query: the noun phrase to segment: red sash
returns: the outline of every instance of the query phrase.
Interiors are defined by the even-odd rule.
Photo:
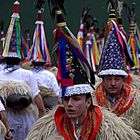
[[[83,140],[93,140],[95,139],[100,127],[102,120],[102,113],[100,109],[98,108],[100,107],[94,106],[94,109],[92,111],[88,111],[87,117],[86,117],[82,126],[82,131],[81,129],[80,135],[82,139]],[[64,107],[58,107],[58,109],[57,109],[54,117],[57,129],[62,136],[63,136],[65,140],[75,140],[74,135],[74,129],[72,124],[70,120],[67,116],[65,112]]]
[[[120,99],[119,98],[116,104],[110,108],[109,106],[109,102],[107,98],[106,93],[107,92],[103,91],[103,87],[102,83],[101,83],[96,90],[96,94],[95,92],[97,103],[98,101],[98,105],[102,106],[109,109],[112,112],[119,116],[123,113],[127,111],[130,107],[132,104],[134,100],[134,98],[135,90],[128,85],[124,83],[123,85],[122,94],[121,92],[122,96]]]

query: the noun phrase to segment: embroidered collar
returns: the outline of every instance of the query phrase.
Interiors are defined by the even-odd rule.
[[[97,88],[95,93],[96,99],[98,103],[98,105],[99,105],[103,107],[108,108],[108,110],[109,110],[119,116],[120,115],[128,110],[132,104],[134,100],[135,90],[125,83],[123,83],[123,86],[121,95],[118,99],[117,101],[116,99],[116,103],[114,102],[112,102],[116,104],[113,105],[112,103],[112,106],[110,106],[108,98],[106,93],[103,89],[103,84],[101,83]]]

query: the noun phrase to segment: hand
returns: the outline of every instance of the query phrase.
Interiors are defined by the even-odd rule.
[[[39,118],[43,117],[45,115],[49,112],[49,109],[46,109],[46,110],[42,112],[40,110],[39,114]]]
[[[5,140],[12,140],[13,139],[13,135],[11,130],[8,130],[8,131],[5,137]]]

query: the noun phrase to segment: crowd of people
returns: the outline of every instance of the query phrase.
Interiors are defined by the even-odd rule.
[[[89,13],[89,9],[84,9],[82,15],[80,22],[80,29],[76,38],[68,27],[63,15],[63,1],[53,0],[49,2],[52,6],[51,12],[56,15],[57,25],[54,31],[54,44],[53,53],[56,53],[57,62],[54,66],[52,61],[45,35],[44,25],[42,17],[42,9],[44,1],[38,0],[36,5],[37,11],[37,20],[35,23],[36,27],[34,32],[32,45],[29,47],[23,38],[20,28],[19,3],[17,0],[14,4],[14,9],[6,36],[1,31],[0,68],[0,140],[59,140],[140,140],[140,91],[139,62],[138,53],[136,44],[139,40],[140,35],[135,33],[137,27],[134,11],[130,13],[130,34],[128,39],[123,27],[121,19],[121,14],[123,6],[123,0],[118,0],[117,9],[114,5],[114,1],[110,0],[108,5],[109,18],[103,34],[99,33],[99,30],[94,30],[94,21],[92,17]]]

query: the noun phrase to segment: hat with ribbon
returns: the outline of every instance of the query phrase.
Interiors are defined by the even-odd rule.
[[[44,1],[40,0],[38,0],[36,6],[36,7],[38,11],[38,15],[36,23],[35,21],[36,26],[33,37],[33,42],[30,50],[28,56],[28,60],[31,61],[29,60],[36,62],[44,62],[44,63],[49,61],[50,62],[51,62],[51,58],[49,53],[48,46],[45,34],[44,28],[44,24],[42,20],[43,5]]]
[[[7,33],[5,37],[5,43],[3,52],[2,56],[7,57],[12,57],[22,59],[24,59],[27,55],[28,48],[26,43],[21,33],[20,23],[19,18],[20,20],[19,11],[19,2],[17,1],[15,2],[14,3],[14,11],[11,17],[11,19],[9,27]]]
[[[113,75],[118,75],[126,77],[128,74],[125,72],[126,68],[126,62],[130,62],[129,63],[132,67],[133,63],[134,65],[130,51],[128,48],[128,46],[126,36],[120,27],[117,20],[116,21],[115,7],[113,3],[113,0],[110,0],[109,20],[106,27],[105,32],[105,43],[101,57],[99,65],[98,76]]]
[[[77,39],[85,55],[85,56],[87,59],[90,65],[93,69],[95,72],[96,70],[96,66],[98,66],[99,62],[99,51],[95,35],[95,30],[94,26],[96,21],[97,23],[97,20],[90,15],[89,12],[90,9],[88,8],[84,8],[82,12],[82,17],[80,23],[81,23],[79,33],[78,31]]]
[[[82,49],[79,44],[77,40],[67,26],[62,14],[61,7],[63,7],[61,2],[61,6],[60,6],[58,1],[53,1],[56,2],[57,7],[55,7],[56,11],[57,25],[57,27],[54,32],[55,44],[54,48],[52,49],[57,53],[58,61],[58,69],[57,78],[61,84],[62,90],[61,95],[62,99],[64,96],[71,96],[77,94],[83,94],[92,93],[93,91],[91,84],[94,84],[95,82],[94,72],[93,71],[84,55]]]
[[[128,7],[129,11],[129,16],[128,14],[129,20],[129,29],[128,42],[128,46],[131,51],[133,60],[134,62],[134,68],[135,70],[140,68],[140,63],[139,65],[140,61],[139,63],[140,59],[139,61],[140,47],[140,41],[138,37],[138,28],[136,20],[135,5],[137,3],[132,3],[132,7],[130,7],[132,8]]]
[[[98,76],[113,75],[118,75],[127,76],[127,73],[125,71],[126,67],[125,69],[125,52],[122,37],[124,37],[120,35],[122,35],[118,28],[117,24],[112,20],[112,29],[109,34],[105,43],[101,57],[99,65],[99,71]]]

